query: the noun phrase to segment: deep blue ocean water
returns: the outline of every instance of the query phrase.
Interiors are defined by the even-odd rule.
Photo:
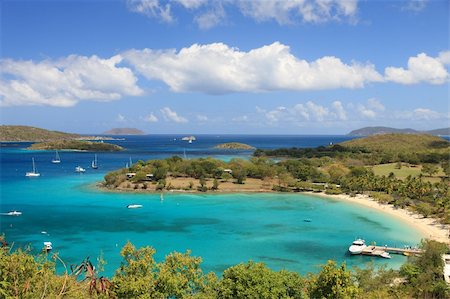
[[[110,277],[120,264],[120,248],[129,240],[138,247],[149,245],[157,248],[156,260],[162,260],[169,252],[192,250],[192,255],[203,257],[203,270],[219,273],[229,266],[250,260],[264,262],[273,269],[286,269],[303,273],[314,272],[329,259],[344,261],[349,265],[362,265],[372,259],[367,257],[347,255],[347,248],[354,238],[363,237],[368,241],[395,246],[418,244],[422,236],[398,220],[366,208],[342,202],[301,194],[178,194],[166,192],[161,203],[159,194],[138,194],[103,192],[95,188],[95,183],[101,181],[106,172],[125,166],[131,156],[132,161],[164,158],[174,155],[190,158],[210,156],[226,160],[236,157],[247,158],[252,154],[248,151],[213,150],[214,145],[233,141],[246,143],[259,148],[300,147],[309,147],[341,142],[351,138],[347,136],[293,136],[197,135],[197,140],[189,144],[178,135],[159,135],[154,136],[124,136],[125,140],[117,140],[112,142],[127,148],[125,152],[111,153],[97,153],[99,169],[94,170],[89,167],[94,156],[93,152],[60,152],[62,164],[51,164],[54,151],[30,151],[25,149],[30,143],[15,143],[5,144],[1,147],[0,192],[1,198],[0,213],[18,209],[24,213],[20,217],[0,216],[0,233],[5,234],[8,242],[16,247],[30,245],[36,253],[40,251],[44,241],[52,241],[54,249],[67,264],[80,263],[87,255],[94,261],[101,254],[107,262],[104,274]],[[395,256],[390,260],[373,259],[377,263],[386,263],[394,269],[406,260],[401,256]],[[37,178],[27,178],[24,173],[30,170],[32,156],[41,175]],[[78,174],[73,171],[77,165],[87,168],[86,174]],[[143,204],[143,209],[127,209],[126,204]]]

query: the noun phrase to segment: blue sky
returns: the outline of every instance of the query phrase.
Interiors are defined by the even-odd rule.
[[[363,126],[391,126],[400,128],[431,129],[449,126],[449,70],[450,62],[449,33],[449,1],[416,0],[412,1],[304,0],[224,1],[189,0],[130,0],[20,1],[2,0],[1,4],[0,119],[2,124],[20,124],[80,133],[100,133],[114,127],[136,127],[150,134],[167,133],[206,133],[217,134],[234,133],[263,134],[342,134]]]

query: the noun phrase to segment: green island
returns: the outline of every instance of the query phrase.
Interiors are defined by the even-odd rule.
[[[445,244],[430,240],[422,241],[420,247],[423,251],[421,255],[412,257],[398,270],[375,267],[373,263],[363,268],[355,267],[349,270],[344,263],[340,265],[333,261],[329,261],[319,269],[317,274],[310,273],[305,276],[287,270],[273,271],[262,263],[248,262],[229,267],[219,276],[212,272],[204,273],[201,267],[202,259],[191,255],[189,250],[183,253],[173,252],[167,255],[163,261],[157,262],[154,258],[156,250],[149,246],[137,248],[128,242],[121,250],[122,262],[111,279],[101,275],[102,268],[106,261],[100,258],[95,266],[90,262],[89,257],[80,257],[80,264],[68,267],[57,253],[33,256],[28,249],[11,249],[4,239],[0,238],[2,245],[0,249],[0,297],[5,298],[212,298],[352,298],[447,298],[450,294],[449,287],[442,278],[444,262],[440,257],[449,249]],[[56,264],[62,264],[65,270],[63,274],[56,274]]]
[[[44,142],[49,141],[72,140],[115,140],[111,137],[97,136],[87,136],[78,134],[68,133],[57,131],[53,131],[35,127],[28,126],[10,125],[0,125],[0,142]]]
[[[450,191],[449,187],[450,167],[448,158],[450,154],[450,142],[438,137],[426,135],[396,134],[372,136],[325,147],[309,148],[297,148],[270,150],[256,150],[250,160],[236,159],[227,162],[211,158],[204,158],[185,160],[177,156],[161,160],[138,161],[129,168],[124,168],[108,173],[102,185],[108,189],[118,191],[151,192],[166,190],[189,192],[323,192],[330,195],[345,194],[352,196],[359,194],[365,194],[382,203],[388,204],[420,214],[426,217],[434,217],[444,224],[450,224]],[[283,157],[276,160],[271,157]]]
[[[227,143],[223,143],[215,146],[214,148],[221,149],[242,150],[253,150],[256,148],[247,144],[236,142],[229,142]]]
[[[96,142],[80,140],[59,140],[57,141],[52,141],[35,143],[26,149],[35,150],[67,150],[90,151],[110,151],[108,152],[117,151],[121,151],[124,149],[120,146],[108,143],[100,142]]]

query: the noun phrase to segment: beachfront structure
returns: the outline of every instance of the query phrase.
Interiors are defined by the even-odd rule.
[[[444,268],[443,270],[444,278],[447,284],[450,284],[450,254],[444,254],[442,257],[444,261]]]

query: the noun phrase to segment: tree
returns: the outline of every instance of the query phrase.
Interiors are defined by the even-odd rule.
[[[310,298],[356,298],[360,294],[360,290],[356,287],[352,281],[351,276],[351,272],[346,269],[345,262],[339,268],[335,262],[330,260],[324,266],[321,271],[317,276],[312,279],[312,284],[309,291]]]
[[[213,180],[213,184],[211,189],[214,190],[218,190],[219,184],[218,180],[216,178]]]
[[[450,162],[446,161],[446,162],[441,163],[441,168],[442,166],[443,171],[447,177],[450,177]]]
[[[216,280],[213,274],[208,277],[204,275],[200,267],[202,260],[200,257],[192,257],[190,250],[185,253],[174,252],[169,254],[162,263],[158,264],[158,275],[155,284],[155,291],[161,295],[161,298],[190,298],[194,295],[202,293],[206,290],[210,280]]]
[[[269,269],[262,263],[257,263],[251,262],[230,267],[224,271],[222,280],[219,281],[217,295],[218,298],[305,298],[306,296],[303,291],[304,281],[301,276],[296,273],[285,271],[276,272]]]
[[[123,262],[115,274],[112,280],[115,287],[115,292],[119,298],[136,298],[142,296],[149,297],[150,294],[155,292],[156,277],[155,273],[157,266],[153,256],[157,251],[151,247],[145,247],[137,249],[129,242],[128,242],[122,249],[120,254],[123,258]]]
[[[202,177],[204,176],[200,177],[199,182],[200,186],[198,188],[197,187],[198,191],[205,192],[207,191],[206,181],[204,177]]]
[[[405,276],[409,283],[408,287],[410,292],[414,297],[423,298],[447,298],[450,294],[450,290],[442,278],[444,263],[442,256],[448,249],[446,244],[431,240],[422,241],[420,248],[424,251],[421,255],[412,257],[409,258],[407,263],[403,265],[400,270],[400,273]]]
[[[432,164],[423,164],[421,172],[422,173],[425,175],[427,174],[431,177],[432,176],[436,173],[438,172],[438,167],[436,165]]]

